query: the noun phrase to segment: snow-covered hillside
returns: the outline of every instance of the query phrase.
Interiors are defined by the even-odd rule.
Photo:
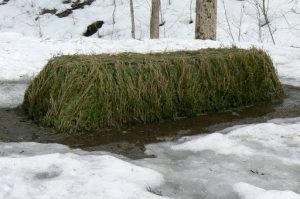
[[[265,123],[236,126],[210,134],[183,138],[175,142],[165,142],[146,146],[147,153],[156,155],[157,158],[134,160],[104,152],[86,152],[79,149],[70,149],[64,145],[29,143],[2,143],[0,134],[0,199],[33,199],[37,198],[54,199],[76,198],[81,199],[107,198],[126,199],[152,198],[221,199],[300,199],[300,132],[300,118],[270,120]],[[195,1],[183,0],[162,0],[162,14],[165,24],[160,29],[162,40],[149,40],[149,28],[150,0],[134,0],[137,40],[130,39],[129,0],[116,0],[115,23],[113,23],[114,0],[87,0],[88,4],[79,9],[75,9],[67,17],[59,17],[55,15],[72,8],[75,0],[0,0],[0,108],[14,107],[21,104],[25,90],[31,78],[39,72],[51,57],[60,54],[89,53],[154,52],[181,50],[192,50],[211,47],[229,47],[233,45],[244,48],[248,48],[253,46],[264,49],[271,55],[282,83],[300,87],[300,0],[269,0],[268,14],[270,22],[271,32],[274,37],[276,45],[273,44],[268,27],[264,25],[259,31],[259,23],[264,24],[263,19],[258,20],[257,10],[253,4],[254,0],[218,0],[218,41],[206,41],[194,40],[194,23],[190,23],[190,9],[194,11]],[[82,36],[88,25],[99,20],[104,21],[104,25],[90,39]],[[192,11],[192,21],[195,15]]]
[[[6,4],[0,5],[0,32],[14,32],[19,33],[25,36],[30,36],[54,39],[67,39],[79,37],[84,33],[88,25],[99,20],[104,22],[103,27],[95,34],[91,37],[100,37],[106,39],[127,39],[131,37],[130,27],[129,0],[116,0],[115,16],[113,18],[114,5],[113,0],[99,0],[91,1],[91,6],[87,5],[80,9],[73,10],[72,13],[65,17],[59,17],[55,15],[71,8],[72,3],[76,0],[69,1],[57,0],[9,0]],[[218,0],[218,40],[223,41],[258,42],[271,42],[270,33],[266,24],[261,26],[261,36],[259,36],[259,21],[263,24],[263,17],[258,18],[258,12],[254,4],[255,0]],[[276,43],[280,44],[300,46],[300,14],[296,12],[300,9],[300,5],[299,0],[292,0],[288,1],[278,0],[271,0],[268,9],[268,13],[271,29]],[[164,25],[160,27],[161,38],[194,38],[194,28],[195,24],[189,22],[194,20],[195,1],[185,0],[163,0],[161,12]],[[136,38],[141,39],[149,38],[150,6],[150,0],[135,0],[134,5],[136,24]]]

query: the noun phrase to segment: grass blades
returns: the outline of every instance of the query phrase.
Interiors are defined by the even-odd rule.
[[[205,49],[197,51],[184,51],[164,53],[143,54],[131,53],[123,53],[116,55],[81,55],[61,56],[52,58],[42,71],[31,83],[24,97],[23,107],[30,118],[44,126],[52,127],[61,132],[77,133],[97,131],[108,128],[122,128],[130,126],[175,119],[179,117],[192,116],[207,112],[222,111],[234,108],[279,100],[284,94],[270,58],[264,51],[252,48],[248,50],[231,48],[229,49]]]

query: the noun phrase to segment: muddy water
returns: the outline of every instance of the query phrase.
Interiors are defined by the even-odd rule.
[[[79,148],[90,151],[97,150],[101,150],[121,154],[134,159],[139,158],[148,157],[144,154],[145,144],[158,142],[175,140],[183,136],[192,135],[203,133],[207,133],[222,129],[233,125],[242,124],[247,124],[259,122],[263,122],[269,119],[276,118],[295,117],[300,116],[300,87],[284,86],[286,95],[281,103],[259,106],[254,106],[228,112],[207,114],[192,118],[184,118],[177,121],[167,122],[128,129],[125,131],[111,131],[96,133],[93,135],[71,136],[67,134],[58,134],[49,129],[42,128],[28,121],[20,109],[0,109],[0,141],[5,142],[12,142],[31,141],[45,143],[59,143],[67,145],[73,148]]]

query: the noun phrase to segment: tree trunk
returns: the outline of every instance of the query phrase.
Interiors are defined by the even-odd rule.
[[[114,26],[115,22],[115,18],[116,6],[116,0],[113,0],[113,3],[114,7],[112,16],[113,24]]]
[[[217,0],[196,0],[196,17],[195,34],[195,38],[198,39],[207,39],[216,40],[216,36],[217,16]]]
[[[159,37],[159,16],[160,4],[160,0],[152,0],[152,8],[151,12],[150,27],[150,38],[153,39],[158,39]]]
[[[130,0],[130,8],[131,22],[131,34],[133,39],[135,39],[135,24],[134,13],[133,0]]]

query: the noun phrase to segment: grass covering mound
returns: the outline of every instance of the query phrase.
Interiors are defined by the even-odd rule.
[[[283,91],[270,58],[265,52],[255,49],[246,50],[234,48],[230,49],[207,49],[196,51],[187,51],[147,54],[123,53],[116,55],[83,55],[61,56],[52,58],[42,71],[31,83],[25,94],[23,107],[28,115],[35,121],[45,126],[52,127],[61,132],[86,132],[108,128],[120,128],[135,125],[174,119],[185,116],[193,116],[200,113],[226,110],[233,108],[278,100],[282,97]]]

